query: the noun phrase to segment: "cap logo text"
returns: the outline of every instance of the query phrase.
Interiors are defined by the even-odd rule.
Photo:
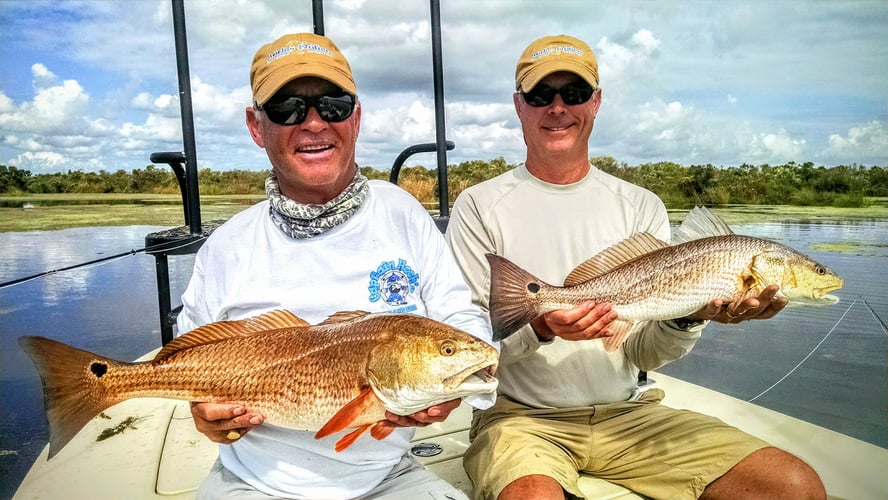
[[[333,56],[333,52],[317,44],[304,42],[300,42],[294,46],[292,45],[281,48],[271,53],[267,57],[267,63],[271,63],[275,60],[290,54],[296,51],[303,52],[310,52],[329,56]]]
[[[531,59],[534,60],[548,55],[564,53],[571,54],[582,57],[584,55],[584,51],[569,45],[560,45],[562,46],[547,47],[531,54]]]

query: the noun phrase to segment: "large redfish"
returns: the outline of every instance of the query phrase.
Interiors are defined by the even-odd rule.
[[[639,233],[615,245],[586,261],[569,274],[561,288],[547,284],[501,256],[487,254],[491,270],[490,310],[495,340],[502,340],[545,312],[573,307],[587,300],[611,303],[619,319],[609,324],[613,335],[604,339],[605,349],[612,352],[620,347],[637,321],[681,318],[697,311],[713,300],[735,301],[758,294],[769,285],[780,285],[778,295],[787,298],[790,305],[815,305],[837,303],[839,298],[827,294],[842,287],[844,281],[831,270],[789,247],[769,240],[735,234],[720,218],[701,206],[691,211],[673,238],[674,246],[657,239],[648,233]]]
[[[60,451],[88,421],[105,409],[130,398],[151,397],[210,402],[238,402],[264,415],[267,423],[289,428],[316,432],[316,439],[347,429],[355,429],[338,440],[334,448],[341,452],[369,429],[375,439],[384,439],[394,428],[383,423],[386,410],[404,416],[448,400],[495,391],[498,382],[492,376],[499,355],[494,347],[470,334],[431,319],[415,315],[371,314],[363,312],[337,313],[314,327],[287,311],[276,311],[249,319],[208,324],[171,341],[151,361],[130,363],[113,360],[42,337],[21,337],[18,342],[35,363],[43,383],[45,408],[50,428],[50,458]]]

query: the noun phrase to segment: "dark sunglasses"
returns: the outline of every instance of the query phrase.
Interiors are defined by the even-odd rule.
[[[589,101],[596,89],[584,81],[579,81],[565,85],[558,89],[553,88],[547,85],[539,84],[529,91],[521,93],[526,103],[531,106],[536,107],[541,107],[550,105],[554,100],[555,95],[560,95],[564,104],[572,106],[582,104]]]
[[[330,123],[341,122],[349,118],[355,109],[356,99],[354,95],[340,91],[317,96],[301,96],[295,95],[274,97],[264,105],[256,105],[257,109],[265,112],[269,119],[275,124],[289,126],[301,124],[306,118],[310,107],[314,107],[323,120]]]

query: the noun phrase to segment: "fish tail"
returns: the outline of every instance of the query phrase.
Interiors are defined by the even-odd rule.
[[[503,340],[534,319],[541,314],[538,292],[548,285],[505,258],[494,254],[487,254],[487,258],[490,265],[491,273],[489,308],[493,330],[493,341]]]
[[[125,364],[43,337],[31,336],[23,336],[18,339],[19,344],[32,360],[40,376],[43,385],[44,405],[50,431],[49,459],[56,454],[94,417],[107,408],[121,401],[122,399],[108,394],[102,379],[113,367]]]

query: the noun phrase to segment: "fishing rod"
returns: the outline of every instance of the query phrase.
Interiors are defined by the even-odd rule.
[[[57,269],[50,270],[1,283],[0,284],[0,289],[3,289],[47,276],[84,267],[95,265],[105,262],[135,255],[144,252],[150,253],[162,249],[169,251],[188,246],[201,239],[205,239],[208,235],[194,235],[196,237],[181,241],[179,245],[174,247],[167,247],[167,244],[160,244],[138,249],[132,249],[128,251],[88,261]]]

